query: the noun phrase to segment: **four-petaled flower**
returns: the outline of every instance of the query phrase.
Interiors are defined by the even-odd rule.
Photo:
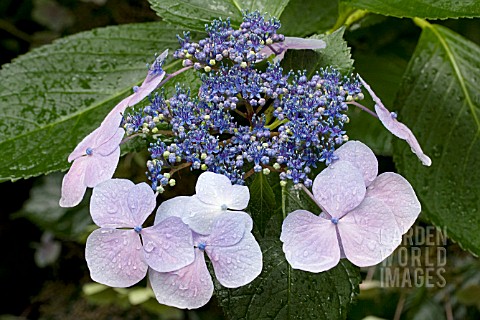
[[[195,232],[201,234],[210,234],[212,231],[213,220],[218,216],[225,213],[232,212],[227,209],[238,210],[242,210],[247,207],[250,197],[248,186],[232,185],[231,181],[224,175],[210,172],[204,172],[199,177],[196,186],[196,194],[190,197],[184,196],[175,197],[162,203],[158,210],[165,216],[177,216],[182,218],[183,222],[187,224]]]
[[[378,166],[375,156],[371,150],[361,142],[350,141],[338,149],[334,154],[339,158],[317,176],[313,184],[313,195],[323,212],[319,217],[305,210],[297,210],[289,214],[283,222],[281,237],[286,258],[293,268],[313,272],[322,272],[334,267],[339,261],[341,257],[345,257],[357,266],[370,266],[379,263],[392,253],[401,242],[401,237],[411,226],[419,215],[421,207],[412,187],[402,176],[389,172],[377,176]]]
[[[155,208],[156,198],[151,188],[145,183],[135,184],[129,180],[119,179],[110,179],[95,187],[91,198],[90,211],[93,220],[100,228],[92,232],[86,241],[86,259],[92,279],[100,283],[114,287],[127,287],[136,283],[145,277],[148,268],[162,272],[177,270],[192,263],[194,259],[194,251],[192,233],[188,227],[178,217],[169,217],[151,227],[142,228],[142,224]]]
[[[214,220],[212,226],[212,233],[208,235],[201,235],[194,233],[195,255],[195,261],[191,264],[176,271],[165,273],[149,270],[149,276],[150,282],[156,297],[160,303],[182,308],[192,309],[201,307],[209,301],[213,293],[213,283],[205,262],[204,251],[208,255],[213,266],[217,280],[224,286],[230,288],[236,288],[247,284],[254,280],[260,273],[262,269],[262,251],[251,232],[253,225],[251,217],[243,212],[228,212],[217,216]],[[156,223],[168,217],[159,209],[156,219]],[[189,215],[184,212],[179,209],[179,215]]]
[[[120,153],[119,145],[124,135],[124,131],[120,126],[122,119],[122,114],[128,106],[133,106],[142,100],[152,92],[161,82],[165,75],[165,71],[161,68],[164,60],[169,52],[166,49],[155,61],[150,68],[148,74],[140,87],[136,89],[134,93],[123,100],[113,108],[103,121],[99,127],[82,140],[68,157],[68,161],[73,163],[70,169],[63,179],[62,186],[62,195],[59,204],[63,207],[73,207],[80,203],[85,193],[87,186],[92,188],[100,183],[111,178],[118,164]]]

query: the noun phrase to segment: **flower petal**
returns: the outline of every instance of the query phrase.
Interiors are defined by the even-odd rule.
[[[143,182],[136,185],[132,186],[128,193],[126,200],[128,205],[129,210],[133,221],[135,222],[135,226],[141,226],[152,212],[155,208],[156,204],[156,198],[154,193],[152,189],[149,185]]]
[[[304,210],[296,210],[288,215],[283,222],[280,239],[283,243],[283,249],[287,260],[293,268],[311,272],[320,272],[328,270],[337,265],[340,259],[340,247],[337,238],[337,233],[335,225],[329,220],[322,218]]]
[[[120,149],[119,146],[116,150],[107,156],[102,156],[94,153],[93,155],[84,157],[89,161],[85,171],[85,178],[84,182],[86,186],[91,188],[95,187],[100,183],[112,178],[118,164],[120,155]]]
[[[339,218],[344,214],[359,205],[362,201],[365,195],[366,190],[363,176],[359,170],[348,161],[339,160],[335,162],[322,171],[314,180],[312,189],[314,196],[325,211],[333,217]]]
[[[192,197],[190,196],[178,196],[173,198],[172,198],[161,203],[157,210],[155,218],[154,224],[156,224],[168,217],[173,216],[181,218],[187,217],[190,215],[189,210],[190,206],[189,203]]]
[[[232,246],[239,243],[247,232],[248,233],[252,230],[253,222],[250,216],[244,212],[226,212],[216,218],[213,224],[211,233],[208,238],[207,243],[208,246],[219,246],[223,247]]]
[[[381,201],[374,198],[367,197],[359,206],[340,219],[337,225],[345,255],[352,263],[360,267],[371,266],[379,263],[389,256],[401,242],[402,238],[393,214],[391,210]]]
[[[73,207],[79,204],[83,198],[86,190],[86,187],[84,183],[85,171],[88,162],[86,158],[82,157],[75,160],[68,172],[65,175],[62,182],[61,197],[59,204],[62,207]]]
[[[341,160],[350,162],[354,166],[360,170],[363,175],[366,186],[370,185],[374,181],[377,176],[378,172],[378,163],[376,158],[374,154],[371,149],[360,141],[348,141],[333,153]]]
[[[229,194],[229,192],[232,187],[231,181],[224,175],[211,172],[203,172],[199,177],[196,184],[196,196],[203,202],[207,204],[218,206],[220,210],[220,207],[225,204],[228,205],[232,197]]]
[[[102,122],[100,126],[104,128],[105,136],[99,141],[102,143],[108,140],[109,138],[108,132],[114,133],[120,126],[125,109],[128,107],[128,103],[131,97],[132,96],[128,96],[121,101],[110,111]]]
[[[254,237],[250,232],[246,232],[241,241],[234,245],[230,246],[207,246],[205,250],[210,258],[214,268],[216,277],[221,284],[228,288],[236,288],[247,284],[254,280],[261,272],[262,268],[262,253],[260,247]]]
[[[145,277],[147,270],[147,265],[143,256],[143,252],[139,236],[132,230],[122,230],[106,228],[101,228],[92,232],[87,239],[85,252],[87,264],[90,270],[91,278],[95,281],[113,287],[128,287],[137,283]]]
[[[93,153],[96,153],[103,156],[108,156],[118,148],[123,138],[125,133],[124,129],[120,128],[117,127],[113,132],[114,134],[108,139],[99,146],[93,150]]]
[[[199,200],[197,196],[196,195],[189,197],[181,196],[170,199],[162,203],[158,209],[155,223],[156,223],[169,216],[173,216],[180,217],[184,223],[188,225],[191,229],[197,233],[206,235],[211,233],[214,220],[220,215],[230,211],[223,210],[218,206],[207,204]]]
[[[285,37],[285,41],[284,42],[288,49],[294,49],[299,50],[310,49],[314,50],[318,49],[322,49],[326,47],[326,42],[320,39],[316,39],[308,38],[308,39],[296,37]]]
[[[416,138],[412,132],[407,126],[400,122],[396,120],[396,118],[392,116],[391,112],[387,109],[385,107],[379,98],[375,94],[369,85],[360,77],[359,78],[364,86],[371,96],[375,103],[375,110],[380,120],[385,127],[393,134],[399,138],[405,140],[410,146],[412,151],[421,161],[423,165],[427,166],[431,166],[431,160],[422,150]]]
[[[270,46],[266,46],[260,51],[266,58],[272,54],[276,53],[278,55],[274,58],[274,62],[283,60],[285,54],[288,49],[294,49],[298,50],[307,49],[322,49],[326,47],[325,41],[318,39],[309,39],[294,37],[285,37],[285,40],[282,42],[274,43]]]
[[[153,269],[159,272],[168,272],[180,269],[190,264],[194,261],[194,250],[192,237],[192,233],[188,226],[183,223],[179,217],[169,217],[159,223],[151,227],[143,229],[141,232],[143,243],[143,248],[145,252],[145,258],[149,266]]]
[[[208,303],[213,294],[213,283],[205,262],[204,253],[197,249],[195,251],[195,259],[193,263],[183,268],[176,271],[165,273],[156,272],[151,268],[149,272],[149,279],[157,300],[162,304],[182,308],[191,309],[198,308]]]
[[[421,205],[412,187],[408,181],[400,175],[392,172],[380,174],[371,185],[367,189],[366,198],[371,197],[380,200],[391,210],[394,215],[401,233],[405,234],[413,224],[421,212]]]
[[[228,192],[229,199],[226,199],[226,203],[225,203],[229,209],[236,210],[244,210],[248,205],[250,199],[250,195],[249,190],[247,186],[237,185],[234,185],[230,186],[229,190],[225,190]]]
[[[98,226],[103,227],[117,228],[126,227],[133,228],[136,224],[131,214],[127,203],[127,199],[131,189],[135,186],[134,183],[126,179],[110,179],[100,184],[93,189],[90,205],[90,212],[93,220]]]

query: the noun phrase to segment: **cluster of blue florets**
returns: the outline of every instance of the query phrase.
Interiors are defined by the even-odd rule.
[[[276,33],[280,27],[280,23],[278,19],[274,18],[267,19],[258,12],[244,14],[243,21],[238,30],[233,29],[229,19],[224,20],[214,20],[211,25],[206,25],[205,29],[208,34],[207,38],[201,40],[197,43],[191,41],[190,35],[187,31],[182,38],[177,35],[181,48],[175,51],[174,57],[178,59],[183,59],[183,66],[193,66],[198,70],[202,69],[208,72],[216,65],[225,59],[237,64],[244,66],[264,59],[265,57],[261,52],[265,45],[269,45],[284,40],[284,36]]]
[[[176,183],[171,178],[171,173],[181,167],[189,166],[193,169],[206,170],[226,175],[234,184],[243,184],[246,177],[257,172],[269,173],[273,171],[279,173],[282,180],[292,180],[295,184],[302,183],[309,187],[312,183],[308,173],[321,162],[328,164],[334,159],[333,153],[336,147],[348,139],[343,128],[348,119],[346,102],[361,96],[361,86],[357,77],[344,77],[333,68],[322,69],[310,77],[306,72],[285,72],[278,63],[269,63],[264,71],[257,69],[255,62],[263,45],[272,41],[282,41],[283,37],[276,34],[279,24],[275,19],[266,20],[259,13],[246,14],[240,30],[232,30],[229,21],[217,20],[207,27],[208,37],[196,44],[186,37],[179,39],[182,48],[176,51],[175,56],[212,68],[201,74],[202,83],[198,94],[192,94],[185,86],[177,85],[175,94],[167,99],[162,91],[150,98],[150,104],[141,110],[134,111],[125,117],[124,126],[128,134],[139,133],[151,133],[157,140],[151,143],[149,150],[151,157],[147,164],[147,174],[154,190],[162,191],[164,187]],[[256,51],[254,60],[247,57],[244,44],[248,46],[247,51]],[[169,127],[169,139],[159,131],[159,127]],[[212,57],[220,64],[209,63]]]

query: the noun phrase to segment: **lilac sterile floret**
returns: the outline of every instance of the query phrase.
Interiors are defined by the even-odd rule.
[[[92,219],[100,228],[96,230],[87,238],[85,255],[92,279],[100,283],[115,287],[127,287],[136,283],[145,277],[148,267],[161,272],[167,272],[179,269],[194,261],[193,241],[192,234],[189,228],[178,217],[170,217],[151,227],[145,228],[140,227],[156,206],[156,198],[152,190],[146,183],[134,184],[130,180],[118,179],[112,179],[99,184],[93,191],[90,207]]]
[[[262,252],[251,232],[253,224],[249,215],[242,212],[235,213],[231,212],[214,218],[212,232],[207,235],[195,235],[194,241],[198,244],[195,253],[195,262],[177,271],[165,273],[157,272],[150,272],[150,281],[156,297],[160,303],[182,308],[197,308],[206,304],[210,299],[213,293],[213,283],[205,262],[205,252],[211,261],[217,280],[224,286],[228,288],[236,288],[249,283],[259,275],[262,269]]]
[[[313,195],[323,212],[319,217],[305,210],[298,210],[289,214],[283,223],[281,237],[286,258],[293,268],[313,272],[320,272],[331,269],[339,262],[342,251],[346,258],[356,265],[362,267],[378,264],[395,250],[401,242],[402,234],[408,230],[420,213],[420,204],[410,184],[400,175],[389,172],[376,176],[377,170],[376,158],[368,147],[358,141],[350,141],[338,149],[338,159],[318,175],[313,182]],[[302,232],[302,237],[298,237],[298,232]],[[372,173],[375,177],[372,182]],[[343,223],[338,223],[341,218]]]

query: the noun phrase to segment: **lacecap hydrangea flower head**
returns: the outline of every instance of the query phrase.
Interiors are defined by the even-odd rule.
[[[167,50],[150,66],[144,82],[110,111],[99,127],[81,142],[68,158],[73,164],[63,180],[61,206],[76,206],[82,199],[87,187],[94,187],[90,207],[93,221],[100,227],[88,237],[85,258],[93,280],[115,287],[128,287],[138,282],[147,275],[158,302],[190,310],[205,305],[213,294],[213,276],[225,287],[235,288],[252,282],[262,271],[262,252],[253,234],[255,229],[247,208],[251,195],[247,186],[256,174],[278,174],[284,192],[293,185],[309,193],[322,210],[320,217],[302,209],[288,214],[283,223],[281,237],[286,258],[293,268],[313,272],[322,272],[334,267],[343,256],[359,267],[373,265],[383,260],[399,245],[402,236],[414,222],[421,209],[413,189],[403,177],[394,173],[378,174],[377,161],[372,151],[360,141],[349,141],[345,126],[350,120],[346,114],[349,107],[358,107],[380,120],[388,131],[407,142],[424,165],[431,164],[411,130],[386,108],[367,83],[357,74],[342,75],[334,66],[325,66],[310,74],[303,70],[284,70],[280,63],[287,50],[323,50],[327,45],[323,40],[292,38],[278,33],[280,21],[255,12],[245,12],[239,29],[232,27],[229,20],[215,20],[206,27],[206,37],[197,41],[187,32],[178,37],[180,48],[174,51],[173,58],[182,60],[182,68],[167,74],[163,67]],[[149,156],[146,165],[147,184],[112,178],[120,157],[120,144],[132,138],[144,139]],[[153,226],[143,226],[157,205],[157,195],[177,184],[176,178],[182,170],[192,170],[199,175],[194,195],[176,197],[160,203]],[[176,83],[173,93],[161,87],[183,72],[196,72],[200,83],[198,92],[192,91],[187,84]],[[359,103],[364,97],[362,85],[375,102],[375,112]],[[311,172],[320,166],[326,167],[316,178]],[[212,262],[213,274],[208,271],[205,256]]]

